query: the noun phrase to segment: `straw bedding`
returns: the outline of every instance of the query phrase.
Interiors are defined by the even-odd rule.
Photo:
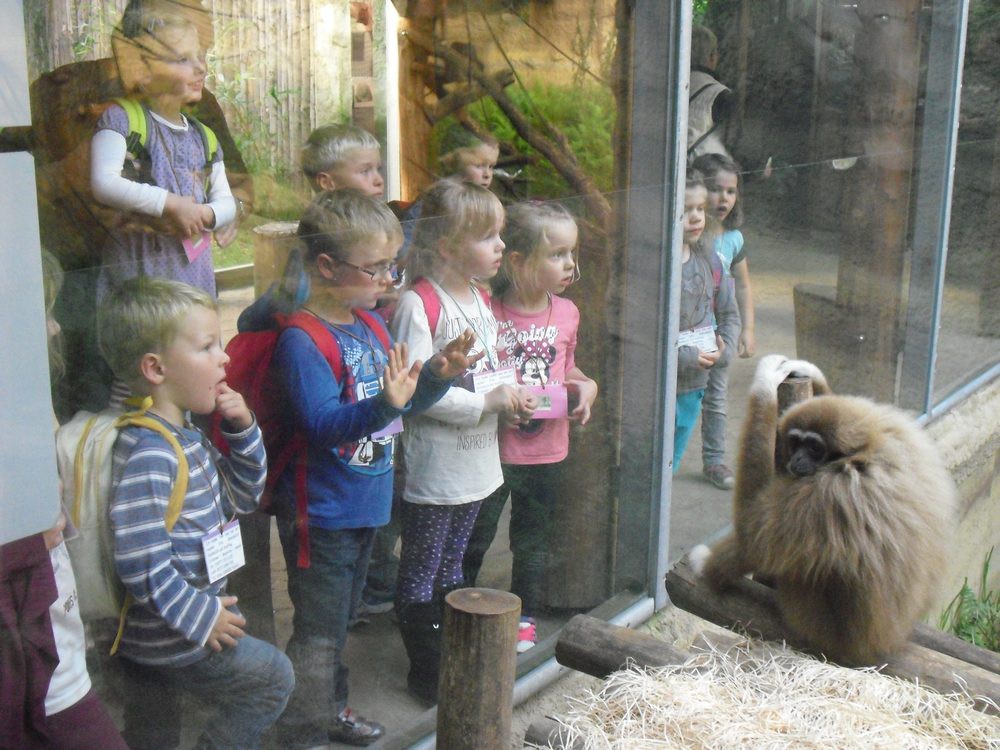
[[[750,651],[743,646],[725,652],[710,650],[696,655],[682,665],[650,670],[627,669],[610,676],[600,691],[573,701],[567,715],[558,720],[568,728],[569,746],[593,750],[696,748],[716,750],[801,750],[815,748],[846,750],[913,750],[959,748],[1000,750],[1000,719],[975,711],[970,695],[942,695],[897,678],[880,675],[877,671],[846,669],[779,648]]]

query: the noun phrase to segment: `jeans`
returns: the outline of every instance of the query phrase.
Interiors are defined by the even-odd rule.
[[[679,469],[681,461],[697,421],[705,391],[700,389],[677,395],[675,419],[673,465],[673,472],[676,473]]]
[[[297,680],[296,689],[279,724],[283,746],[308,746],[327,742],[327,729],[339,713],[347,707],[349,670],[342,661],[350,617],[357,607],[363,590],[375,532],[374,528],[331,530],[309,525],[310,568],[297,568],[298,546],[294,516],[279,515],[277,519],[279,534],[287,567],[288,593],[294,606],[293,629],[286,651],[294,666]]]
[[[133,682],[128,693],[125,710],[125,739],[133,750],[158,749],[175,747],[179,741],[181,716],[180,692],[189,693],[216,707],[216,713],[207,721],[196,748],[259,748],[261,736],[281,715],[296,682],[289,659],[270,643],[245,635],[234,648],[226,648],[192,664],[181,667],[142,665],[123,659],[123,665]]]
[[[704,467],[725,463],[726,431],[726,413],[728,366],[717,366],[709,369],[709,377],[702,404],[702,458]]]

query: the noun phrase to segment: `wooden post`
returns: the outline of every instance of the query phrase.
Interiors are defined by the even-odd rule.
[[[787,409],[796,404],[808,399],[813,395],[811,381],[810,377],[790,376],[778,386],[777,397],[778,395],[778,411],[779,415],[783,414]]]
[[[273,222],[253,228],[254,262],[254,282],[255,296],[258,297],[266,291],[272,282],[279,278],[284,271],[289,252],[298,244],[297,232],[298,222]]]
[[[437,746],[451,750],[505,750],[509,744],[511,731],[518,623],[520,614],[520,599],[512,594],[491,589],[469,588],[451,592],[445,599],[443,644],[437,720]]]

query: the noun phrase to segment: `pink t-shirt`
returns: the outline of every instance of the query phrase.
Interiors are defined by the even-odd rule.
[[[564,385],[567,371],[575,367],[575,351],[580,312],[572,301],[552,295],[550,307],[535,314],[523,314],[503,305],[498,296],[492,298],[491,307],[499,326],[497,345],[500,367],[513,367],[519,383],[530,385]],[[567,456],[569,441],[569,420],[565,418],[533,420],[528,425],[500,427],[500,458],[503,463],[518,464],[541,464],[559,462]]]

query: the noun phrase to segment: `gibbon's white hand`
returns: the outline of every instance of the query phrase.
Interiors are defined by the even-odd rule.
[[[710,548],[702,543],[692,548],[688,555],[688,560],[691,567],[696,576],[701,577],[707,561],[711,554]]]

